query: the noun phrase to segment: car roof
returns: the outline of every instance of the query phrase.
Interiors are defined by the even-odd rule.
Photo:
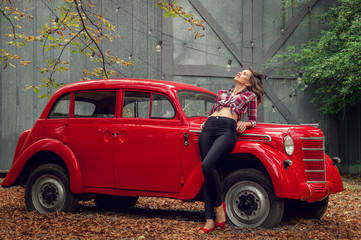
[[[212,93],[211,91],[193,85],[182,83],[162,80],[142,79],[122,78],[124,79],[109,79],[89,80],[78,82],[68,84],[59,89],[54,95],[62,95],[65,93],[73,91],[79,91],[95,89],[108,89],[127,88],[131,89],[132,88],[163,91],[173,89],[176,91],[182,89],[201,91],[205,92]]]

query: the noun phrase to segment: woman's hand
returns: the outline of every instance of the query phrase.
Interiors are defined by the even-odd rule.
[[[244,122],[237,122],[237,126],[236,131],[239,133],[243,133],[247,128],[247,124]]]
[[[203,122],[200,127],[200,130],[203,130],[204,124]]]

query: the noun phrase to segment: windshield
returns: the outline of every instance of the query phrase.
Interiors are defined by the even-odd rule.
[[[181,90],[182,91],[178,91],[177,95],[180,103],[184,112],[188,118],[204,116],[208,116],[209,113],[213,105],[215,99],[215,95],[209,94],[202,92],[193,91]]]

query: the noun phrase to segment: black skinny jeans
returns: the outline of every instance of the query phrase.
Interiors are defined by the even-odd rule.
[[[205,214],[206,219],[215,219],[214,207],[221,205],[222,203],[220,180],[217,170],[217,166],[221,163],[224,158],[229,155],[235,146],[237,134],[236,131],[236,123],[233,119],[225,117],[209,117],[204,125],[203,129],[199,137],[199,148],[202,161],[202,169],[204,176],[204,192]]]

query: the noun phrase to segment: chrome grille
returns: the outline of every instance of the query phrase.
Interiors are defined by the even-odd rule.
[[[324,191],[326,187],[326,177],[324,145],[324,138],[316,137],[301,138],[302,142],[303,157],[303,161],[305,169],[306,177],[306,183],[316,184],[312,187],[319,192]]]

